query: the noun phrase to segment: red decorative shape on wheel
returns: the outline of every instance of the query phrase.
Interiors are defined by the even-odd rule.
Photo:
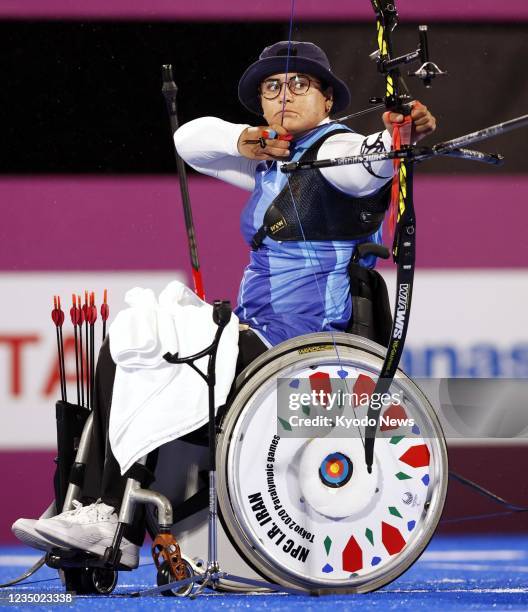
[[[318,392],[322,390],[324,394],[322,404],[326,406],[326,394],[332,394],[332,388],[329,374],[325,372],[316,372],[309,376],[311,390]]]
[[[415,468],[428,466],[430,461],[430,453],[427,445],[424,444],[420,445],[416,445],[409,448],[399,459],[403,462]]]
[[[363,568],[363,559],[362,550],[353,535],[352,537],[351,535],[346,546],[343,550],[342,557],[343,570],[353,573]]]
[[[403,406],[395,404],[390,405],[382,415],[387,419],[398,419],[402,420],[407,418],[405,410]],[[383,431],[397,429],[402,425],[392,425],[387,423],[380,425],[380,430]]]
[[[395,527],[387,523],[382,522],[382,541],[384,546],[389,554],[393,555],[401,551],[404,547],[406,543],[402,535],[399,530]]]
[[[358,396],[362,394],[367,394],[369,398],[374,391],[376,382],[368,376],[364,374],[360,374],[354,384],[353,392]]]

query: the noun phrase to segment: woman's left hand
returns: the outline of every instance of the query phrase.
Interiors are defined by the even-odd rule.
[[[411,116],[413,126],[412,139],[413,143],[421,140],[436,130],[436,119],[426,107],[418,101],[411,102],[412,107]],[[393,128],[392,122],[401,123],[404,119],[402,115],[397,113],[386,111],[382,117],[385,127],[392,136]]]

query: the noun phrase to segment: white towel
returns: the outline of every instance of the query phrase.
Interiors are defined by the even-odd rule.
[[[157,302],[151,289],[134,288],[127,292],[125,300],[129,308],[119,312],[109,329],[111,355],[117,366],[112,398],[109,428],[110,445],[123,473],[138,459],[163,444],[201,427],[208,421],[208,388],[206,382],[187,364],[171,365],[162,358],[166,352],[177,353],[181,358],[199,352],[211,344],[218,328],[212,317],[212,306],[204,302],[182,283],[174,280],[164,289]],[[238,318],[234,314],[223,332],[217,353],[216,366],[215,408],[224,404],[234,378],[238,349]],[[208,360],[207,355],[194,363],[206,374]]]

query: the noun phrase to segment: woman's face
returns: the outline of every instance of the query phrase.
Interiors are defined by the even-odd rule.
[[[277,73],[266,78],[261,85],[260,96],[264,117],[269,125],[276,124],[282,125],[290,133],[295,134],[312,129],[328,116],[332,105],[332,91],[330,87],[323,92],[321,81],[315,77],[299,73]],[[298,76],[309,77],[310,83],[307,93],[299,95],[294,94],[285,83],[286,76],[290,80]],[[280,92],[276,98],[269,100],[262,94],[269,89],[269,80],[275,80],[280,82]]]

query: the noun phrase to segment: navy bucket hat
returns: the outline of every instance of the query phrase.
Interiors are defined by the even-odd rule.
[[[240,79],[238,89],[239,99],[245,108],[258,115],[262,115],[262,110],[258,88],[261,82],[267,77],[273,74],[286,72],[286,65],[289,72],[300,72],[319,78],[324,84],[333,88],[333,112],[339,112],[345,109],[350,103],[350,92],[346,84],[332,73],[329,61],[323,50],[311,42],[282,41],[265,48],[260,55],[258,60],[249,66]]]

